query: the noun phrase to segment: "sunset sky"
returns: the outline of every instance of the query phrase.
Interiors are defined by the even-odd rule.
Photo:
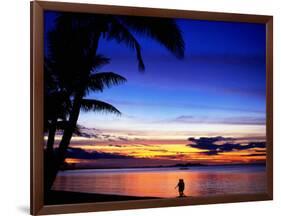
[[[87,97],[105,101],[112,104],[122,112],[121,116],[92,112],[85,113],[81,112],[78,123],[83,126],[84,136],[72,138],[68,162],[99,167],[120,167],[135,166],[168,165],[179,163],[202,163],[211,164],[261,162],[265,161],[265,96],[266,90],[265,75],[265,24],[255,24],[190,20],[176,19],[182,33],[186,46],[184,59],[180,60],[176,58],[163,47],[151,39],[135,35],[141,45],[143,58],[146,68],[144,72],[139,72],[135,52],[125,46],[114,41],[108,41],[102,40],[99,45],[98,53],[110,58],[111,62],[102,68],[100,72],[112,71],[126,77],[127,82],[119,86],[115,86],[100,93],[92,93]],[[45,33],[53,28],[56,14],[52,12],[45,12]],[[56,138],[58,143],[61,136],[59,132]],[[47,46],[47,38],[45,34],[45,49]]]

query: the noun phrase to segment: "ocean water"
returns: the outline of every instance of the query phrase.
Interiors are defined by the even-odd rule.
[[[123,169],[98,169],[76,170],[60,171],[53,186],[54,190],[70,191],[92,193],[111,194],[137,196],[166,197],[166,198],[179,196],[176,187],[179,178],[184,179],[185,185],[185,195],[190,196],[209,196],[227,194],[238,194],[261,193],[266,192],[266,170],[265,166],[244,165],[242,166],[204,166],[192,167],[187,170],[181,170],[178,168],[145,168]]]

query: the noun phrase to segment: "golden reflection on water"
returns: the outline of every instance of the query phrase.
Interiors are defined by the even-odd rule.
[[[166,197],[174,197],[179,194],[175,188],[179,178],[183,178],[186,186],[185,193],[188,196],[208,196],[220,194],[254,193],[261,193],[266,191],[266,174],[265,170],[251,170],[247,171],[231,170],[224,171],[222,170],[207,170],[203,168],[198,170],[179,170],[173,169],[164,171],[159,169],[143,170],[126,170],[115,171],[87,170],[65,171],[60,173],[55,182],[53,189],[60,190],[83,192],[91,193],[114,194],[137,196]]]

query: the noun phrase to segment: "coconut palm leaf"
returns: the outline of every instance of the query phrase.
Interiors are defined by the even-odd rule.
[[[113,113],[119,115],[121,115],[121,112],[116,108],[110,104],[107,103],[102,101],[91,99],[82,99],[81,106],[82,110],[87,112],[90,111],[95,111],[109,113]]]
[[[105,65],[110,63],[110,58],[108,58],[100,54],[97,54],[93,59],[91,63],[92,67],[91,73],[92,71],[92,73],[97,71],[100,68]]]
[[[165,47],[178,58],[180,59],[184,57],[184,53],[185,45],[184,41],[182,37],[182,34],[177,24],[174,19],[168,18],[147,17],[127,16],[118,16],[117,18],[121,20],[123,24],[133,31],[139,34],[146,36],[153,39],[161,44]]]
[[[90,75],[88,81],[89,82],[87,87],[93,91],[98,91],[102,92],[106,87],[108,88],[115,85],[119,85],[127,81],[124,77],[113,72],[98,72],[100,73],[95,73]]]
[[[132,33],[123,25],[119,22],[119,20],[114,17],[113,16],[110,20],[110,21],[112,24],[110,30],[108,31],[108,35],[107,39],[110,40],[115,40],[119,43],[125,43],[129,48],[134,49],[135,49],[138,62],[138,66],[141,71],[142,71],[146,68],[145,67],[142,57],[141,51],[141,47],[140,45]]]

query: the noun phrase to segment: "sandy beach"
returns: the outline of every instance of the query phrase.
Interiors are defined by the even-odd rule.
[[[119,201],[135,200],[154,199],[160,199],[157,197],[143,197],[133,196],[115,195],[107,194],[87,193],[74,192],[62,191],[55,191],[53,190],[45,196],[45,204],[48,205],[60,204],[64,204],[68,203],[69,204],[77,203],[98,202]]]

